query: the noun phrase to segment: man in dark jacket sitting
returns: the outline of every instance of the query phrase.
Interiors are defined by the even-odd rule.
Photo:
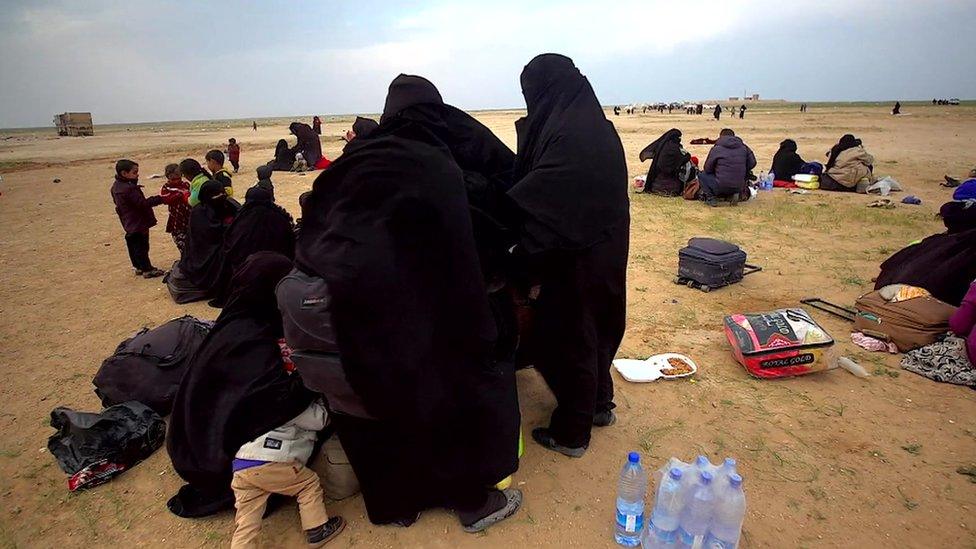
[[[731,129],[723,129],[716,143],[710,151],[699,176],[703,198],[710,206],[716,206],[718,198],[729,198],[734,206],[741,199],[748,199],[747,175],[756,165],[756,161],[753,151],[738,137],[734,133]]]

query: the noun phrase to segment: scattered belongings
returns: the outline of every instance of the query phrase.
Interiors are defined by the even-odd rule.
[[[861,366],[849,358],[842,356],[837,358],[836,362],[836,366],[832,365],[830,369],[838,366],[856,376],[863,378],[870,377],[870,374]]]
[[[129,469],[150,455],[164,443],[166,431],[166,425],[160,416],[150,408],[138,402],[132,401],[107,408],[100,413],[79,412],[63,407],[55,408],[51,413],[51,426],[59,431],[48,439],[48,449],[56,458],[61,469],[69,475],[68,486],[70,491],[94,487]]]
[[[896,207],[894,203],[889,199],[885,198],[881,198],[873,201],[867,204],[867,207],[871,208],[892,209]]]
[[[976,464],[966,466],[961,466],[955,471],[959,474],[963,475],[968,476],[971,483],[976,483]]]
[[[617,359],[613,361],[613,366],[627,381],[641,383],[654,381],[658,379],[675,379],[690,376],[696,373],[698,369],[693,360],[685,355],[674,353],[665,353],[652,356],[644,360],[628,359]]]
[[[711,238],[697,237],[689,239],[687,246],[679,250],[678,274],[674,280],[674,284],[683,284],[706,292],[742,281],[745,275],[761,271],[761,267],[747,264],[747,254],[736,245],[729,242]]]
[[[820,178],[818,175],[797,173],[794,177],[793,180],[796,186],[803,189],[812,190],[816,190],[820,188]]]
[[[811,194],[809,190],[802,189],[796,188],[787,188],[787,194],[796,195],[802,195]]]
[[[914,195],[909,195],[904,197],[901,202],[905,204],[918,205],[923,204],[920,198]]]
[[[104,361],[92,381],[96,393],[106,407],[134,400],[146,405],[162,416],[170,415],[174,399],[190,359],[210,330],[212,322],[200,320],[188,315],[167,322],[153,329],[144,328],[119,344],[113,354]]]
[[[724,317],[725,332],[735,358],[753,376],[764,379],[797,376],[826,370],[831,367],[824,358],[824,351],[835,343],[833,339],[803,308],[790,308],[761,313],[735,314]]]
[[[646,182],[646,175],[639,175],[635,176],[633,184],[634,192],[640,193],[644,190]]]
[[[949,319],[957,308],[935,298],[926,290],[909,285],[898,284],[887,286],[863,295],[856,300],[856,306],[859,311],[854,321],[854,330],[876,339],[893,342],[901,352],[907,352],[933,343],[949,330]]]
[[[882,196],[887,196],[892,192],[901,192],[903,189],[899,182],[889,176],[887,176],[880,179],[867,187],[865,192],[868,194],[879,194]]]
[[[886,352],[892,354],[898,354],[898,349],[896,345],[889,340],[881,338],[877,338],[870,336],[858,331],[853,331],[851,335],[852,342],[865,350],[873,352]]]
[[[61,182],[62,180],[59,178],[54,178],[52,182],[56,184]]]
[[[962,385],[976,388],[976,371],[968,356],[966,340],[961,338],[949,335],[942,340],[907,352],[902,359],[901,364],[902,368],[938,382]]]

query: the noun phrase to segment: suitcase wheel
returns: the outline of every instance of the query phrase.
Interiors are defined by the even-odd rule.
[[[703,292],[707,293],[710,292],[712,288],[711,286],[704,285],[700,288]]]
[[[673,279],[673,283],[677,285],[681,285],[683,282],[681,277],[676,277]]]
[[[690,288],[694,288],[695,287],[695,283],[694,281],[689,279],[689,280],[686,281],[686,285]]]

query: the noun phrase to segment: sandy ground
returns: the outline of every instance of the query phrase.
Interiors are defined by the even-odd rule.
[[[972,144],[976,138],[976,108],[905,105],[907,116],[892,118],[884,107],[814,106],[803,116],[794,106],[756,105],[743,120],[721,121],[681,114],[612,117],[625,144],[631,177],[646,172],[637,152],[669,127],[682,128],[686,139],[716,135],[720,126],[732,126],[754,149],[762,168],[767,168],[780,140],[792,136],[807,160],[818,160],[842,133],[854,132],[878,159],[877,172],[894,176],[924,203],[883,211],[865,208],[869,197],[820,193],[792,197],[777,189],[737,208],[710,208],[680,200],[633,194],[628,326],[619,357],[640,357],[667,350],[688,353],[701,367],[695,379],[635,386],[617,378],[618,425],[598,431],[585,458],[573,461],[529,444],[516,480],[527,496],[520,514],[480,536],[465,535],[449,513],[431,510],[411,529],[371,526],[358,496],[328,506],[351,521],[337,547],[387,547],[610,546],[615,479],[627,451],[638,450],[654,468],[670,456],[736,457],[744,476],[748,502],[743,547],[976,547],[976,486],[954,470],[976,460],[976,391],[937,383],[900,370],[898,357],[862,352],[849,343],[847,323],[814,313],[837,339],[839,351],[855,358],[874,374],[863,381],[840,370],[781,381],[755,381],[731,358],[720,328],[724,314],[786,307],[811,294],[848,304],[869,288],[880,261],[910,241],[942,230],[934,214],[950,192],[937,186],[943,173],[963,174],[973,165]],[[230,513],[195,522],[172,517],[163,503],[180,485],[164,450],[105,486],[77,494],[67,492],[65,478],[46,448],[49,410],[61,405],[87,410],[100,408],[89,382],[102,360],[133,331],[188,313],[211,319],[218,313],[204,304],[174,305],[160,281],[133,277],[108,191],[117,157],[139,160],[144,183],[151,192],[162,183],[147,176],[188,155],[198,157],[234,136],[243,144],[243,166],[234,186],[242,191],[254,181],[253,168],[269,159],[276,139],[287,136],[285,120],[251,131],[249,121],[203,126],[191,124],[111,129],[91,138],[58,138],[20,132],[0,136],[0,273],[0,362],[4,369],[0,423],[0,547],[183,546],[228,545],[233,526]],[[677,250],[690,236],[722,237],[741,244],[764,269],[737,286],[708,294],[672,284]],[[525,433],[544,422],[554,402],[535,371],[522,371],[518,376]],[[303,546],[295,507],[287,507],[265,522],[264,546]],[[297,198],[316,177],[275,173],[278,201],[298,217]],[[153,262],[165,268],[178,257],[164,229],[166,210],[156,210],[161,223],[151,234]],[[477,115],[514,148],[516,112],[489,112]],[[328,157],[338,156],[348,119],[330,119],[324,127],[323,144]],[[688,147],[703,160],[708,147]]]

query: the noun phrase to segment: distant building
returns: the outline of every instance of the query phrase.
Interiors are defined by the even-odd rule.
[[[92,116],[90,112],[83,112],[67,113],[55,115],[53,121],[58,131],[58,136],[94,136]]]
[[[758,93],[754,93],[751,97],[751,100],[754,101],[759,101],[760,97]]]
[[[728,100],[731,101],[738,101],[739,99],[739,97],[729,97]]]

